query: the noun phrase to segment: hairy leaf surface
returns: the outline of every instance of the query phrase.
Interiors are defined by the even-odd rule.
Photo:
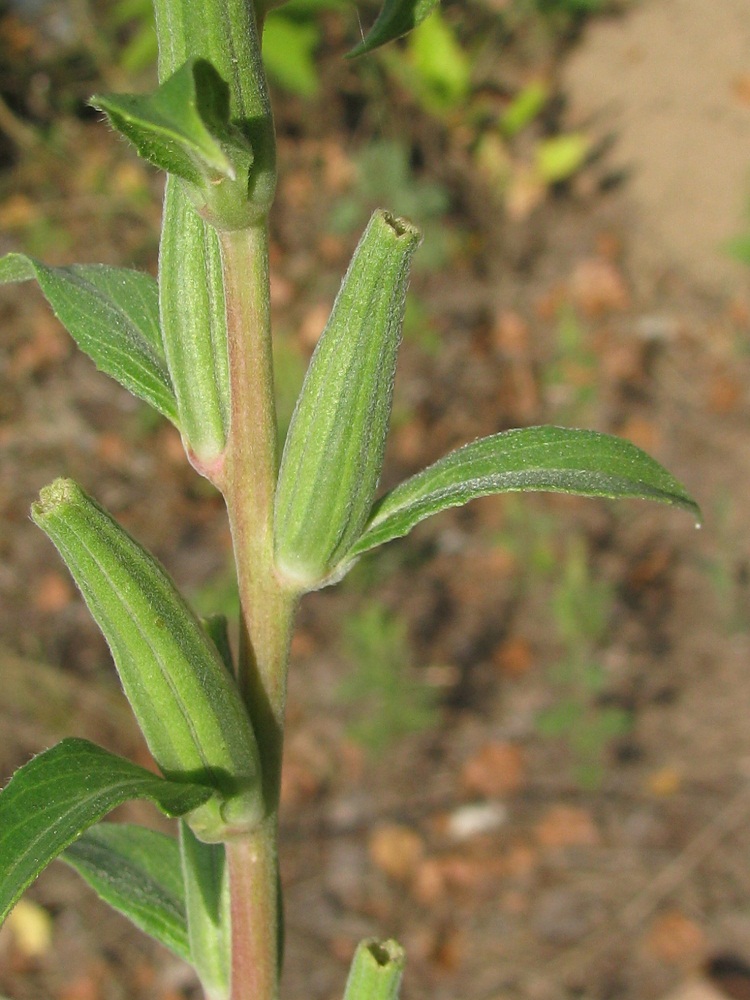
[[[229,89],[211,63],[204,59],[190,59],[151,94],[107,94],[94,97],[91,103],[106,114],[114,127],[132,141],[141,156],[151,163],[196,185],[235,179],[238,171],[227,151],[244,159],[244,166],[247,170],[253,158],[249,146],[229,120]]]
[[[231,960],[231,922],[228,877],[224,844],[204,844],[196,838],[186,823],[181,822],[179,840],[185,891],[186,908],[188,915],[189,938],[192,961],[207,997],[229,996]]]
[[[351,57],[360,56],[406,34],[423,22],[438,4],[440,0],[385,0],[384,6],[374,24],[362,42],[347,54]]]
[[[179,846],[175,838],[134,824],[100,823],[88,830],[65,850],[60,858],[77,871],[105,902],[132,921],[138,928],[158,940],[187,962],[191,960]]]
[[[129,800],[141,798],[151,800],[168,816],[184,815],[206,803],[215,793],[214,789],[196,784],[168,781],[85,740],[70,738],[43,752],[17,771],[0,795],[0,923],[4,919],[22,893],[48,864],[88,828],[117,806]]]
[[[406,534],[420,521],[447,508],[460,505],[479,497],[502,492],[541,491],[574,494],[591,497],[648,499],[683,507],[699,518],[699,508],[680,483],[657,462],[633,444],[623,439],[593,431],[544,426],[511,430],[478,440],[455,451],[393,489],[378,501],[361,536],[348,553],[348,558],[355,557],[381,544]]]
[[[137,271],[100,265],[74,265],[67,267],[49,267],[24,254],[12,253],[0,259],[0,283],[19,282],[35,278],[57,317],[83,351],[90,356],[99,369],[114,378],[132,393],[147,402],[178,426],[177,407],[164,355],[160,330],[157,284],[151,276]]]

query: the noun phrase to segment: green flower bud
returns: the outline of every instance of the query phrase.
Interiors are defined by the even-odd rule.
[[[159,260],[159,299],[163,345],[177,402],[181,429],[186,445],[198,467],[210,475],[212,464],[220,460],[225,446],[230,404],[227,334],[224,291],[217,233],[199,217],[177,178],[169,178],[166,185]]]
[[[234,681],[214,645],[161,566],[73,481],[59,479],[41,491],[40,499],[32,507],[32,517],[56,545],[110,647],[124,689],[155,760],[168,779],[208,785],[219,793],[187,818],[196,835],[207,841],[222,840],[253,826],[262,816],[259,755],[249,717]]]
[[[406,221],[377,210],[359,242],[324,331],[314,353],[294,413],[282,457],[275,508],[275,542],[278,571],[302,592],[334,581],[338,567],[363,530],[372,505],[381,472],[392,403],[392,395],[411,259],[421,240],[419,231]]]

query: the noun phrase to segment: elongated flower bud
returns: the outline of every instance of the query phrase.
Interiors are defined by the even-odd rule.
[[[343,1000],[397,1000],[405,963],[405,954],[403,948],[395,940],[379,941],[375,939],[364,939],[357,947],[351,966]]]
[[[291,423],[281,463],[275,509],[275,539],[277,564],[281,573],[300,590],[310,590],[328,581],[363,529],[371,508],[381,471],[391,411],[393,386],[411,258],[420,241],[419,231],[406,221],[377,210],[360,241],[311,361]]]
[[[59,479],[41,491],[40,500],[32,506],[32,517],[53,541],[73,576],[110,647],[124,688],[152,754],[167,778],[211,785],[219,794],[188,817],[191,825],[201,840],[221,840],[254,824],[262,813],[258,750],[249,718],[234,681],[213,644],[161,566],[73,481]]]
[[[198,215],[177,180],[169,177],[166,187],[159,262],[159,293],[162,336],[166,358],[177,402],[181,429],[187,445],[202,467],[208,467],[221,456],[225,446],[230,402],[227,337],[224,292],[217,234]]]

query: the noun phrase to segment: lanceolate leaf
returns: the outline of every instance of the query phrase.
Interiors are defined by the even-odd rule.
[[[58,480],[40,492],[40,500],[32,506],[32,518],[52,538],[110,646],[124,689],[155,759],[168,778],[210,785],[222,795],[204,806],[188,820],[203,839],[222,839],[232,825],[254,821],[261,810],[258,750],[250,721],[235,681],[226,668],[216,648],[163,569],[140,545],[76,484],[68,480]]]
[[[159,51],[159,79],[164,82],[187,61],[196,58],[208,61],[228,86],[230,121],[248,141],[253,157],[244,192],[247,199],[245,206],[259,223],[271,207],[276,182],[274,129],[261,52],[258,25],[252,3],[243,0],[153,0]]]
[[[197,185],[205,179],[219,182],[223,178],[235,179],[236,172],[222,145],[222,141],[239,138],[229,124],[229,94],[227,85],[208,61],[190,59],[151,94],[119,94],[99,95],[91,99],[91,103],[106,114],[114,126],[132,141],[142,156],[155,165]],[[245,146],[245,156],[250,150]]]
[[[137,825],[112,823],[102,823],[92,827],[66,849],[61,858],[79,873],[104,901],[128,918],[139,928],[165,945],[186,961],[191,961],[185,906],[185,897],[179,848],[174,838]]]
[[[421,239],[415,227],[382,211],[376,211],[359,243],[309,367],[290,426],[282,458],[275,509],[276,557],[280,569],[300,590],[318,587],[361,534],[371,506],[381,471],[391,409],[393,383],[411,258]]]
[[[362,55],[406,34],[422,22],[438,4],[440,0],[385,0],[384,6],[373,26],[362,42],[347,54],[351,57]]]
[[[117,94],[96,96],[91,103],[106,114],[113,126],[133,142],[139,154],[148,161],[187,182],[197,205],[215,220],[216,224],[232,228],[248,224],[245,215],[253,153],[247,138],[230,120],[230,98],[228,86],[211,63],[207,59],[191,58],[150,94]]]
[[[199,807],[216,793],[206,786],[168,781],[85,740],[66,739],[51,749],[40,754],[16,772],[0,795],[0,923],[4,919],[16,901],[43,869],[88,828],[117,806],[132,799],[150,799],[168,816],[183,815]]]
[[[626,440],[597,432],[556,427],[533,427],[513,430],[478,440],[453,452],[392,490],[378,501],[361,536],[348,553],[347,560],[388,541],[405,535],[420,521],[447,508],[460,505],[480,496],[513,491],[543,491],[611,498],[643,498],[681,506],[700,518],[699,508],[682,486],[660,464]]]
[[[0,259],[0,283],[24,281],[36,278],[55,314],[83,351],[91,357],[100,369],[118,381],[135,395],[149,403],[174,423],[178,424],[176,403],[163,352],[159,322],[158,290],[155,280],[145,273],[99,265],[75,265],[68,267],[48,267],[23,254],[11,253]]]

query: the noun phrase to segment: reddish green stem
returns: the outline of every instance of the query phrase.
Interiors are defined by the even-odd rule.
[[[246,838],[228,844],[232,922],[232,1000],[273,1000],[277,996],[278,960],[276,823],[280,783],[289,642],[296,600],[279,582],[275,569],[273,547],[273,506],[277,474],[276,427],[270,328],[267,228],[262,226],[220,235],[225,291],[231,386],[231,420],[221,486],[225,497],[232,530],[241,605],[241,639],[238,678],[252,720],[260,751],[267,819],[262,827]]]
[[[232,954],[231,980],[231,1000],[271,1000],[278,996],[278,931],[277,832],[274,818],[250,836],[227,844],[227,854],[231,892]]]
[[[295,599],[278,581],[273,555],[273,509],[277,472],[276,423],[271,342],[268,273],[268,240],[265,226],[221,234],[227,316],[231,387],[231,419],[222,486],[228,509],[233,537],[242,612],[241,654],[238,680],[249,707],[263,756],[268,812],[276,811],[280,770],[288,649]]]

